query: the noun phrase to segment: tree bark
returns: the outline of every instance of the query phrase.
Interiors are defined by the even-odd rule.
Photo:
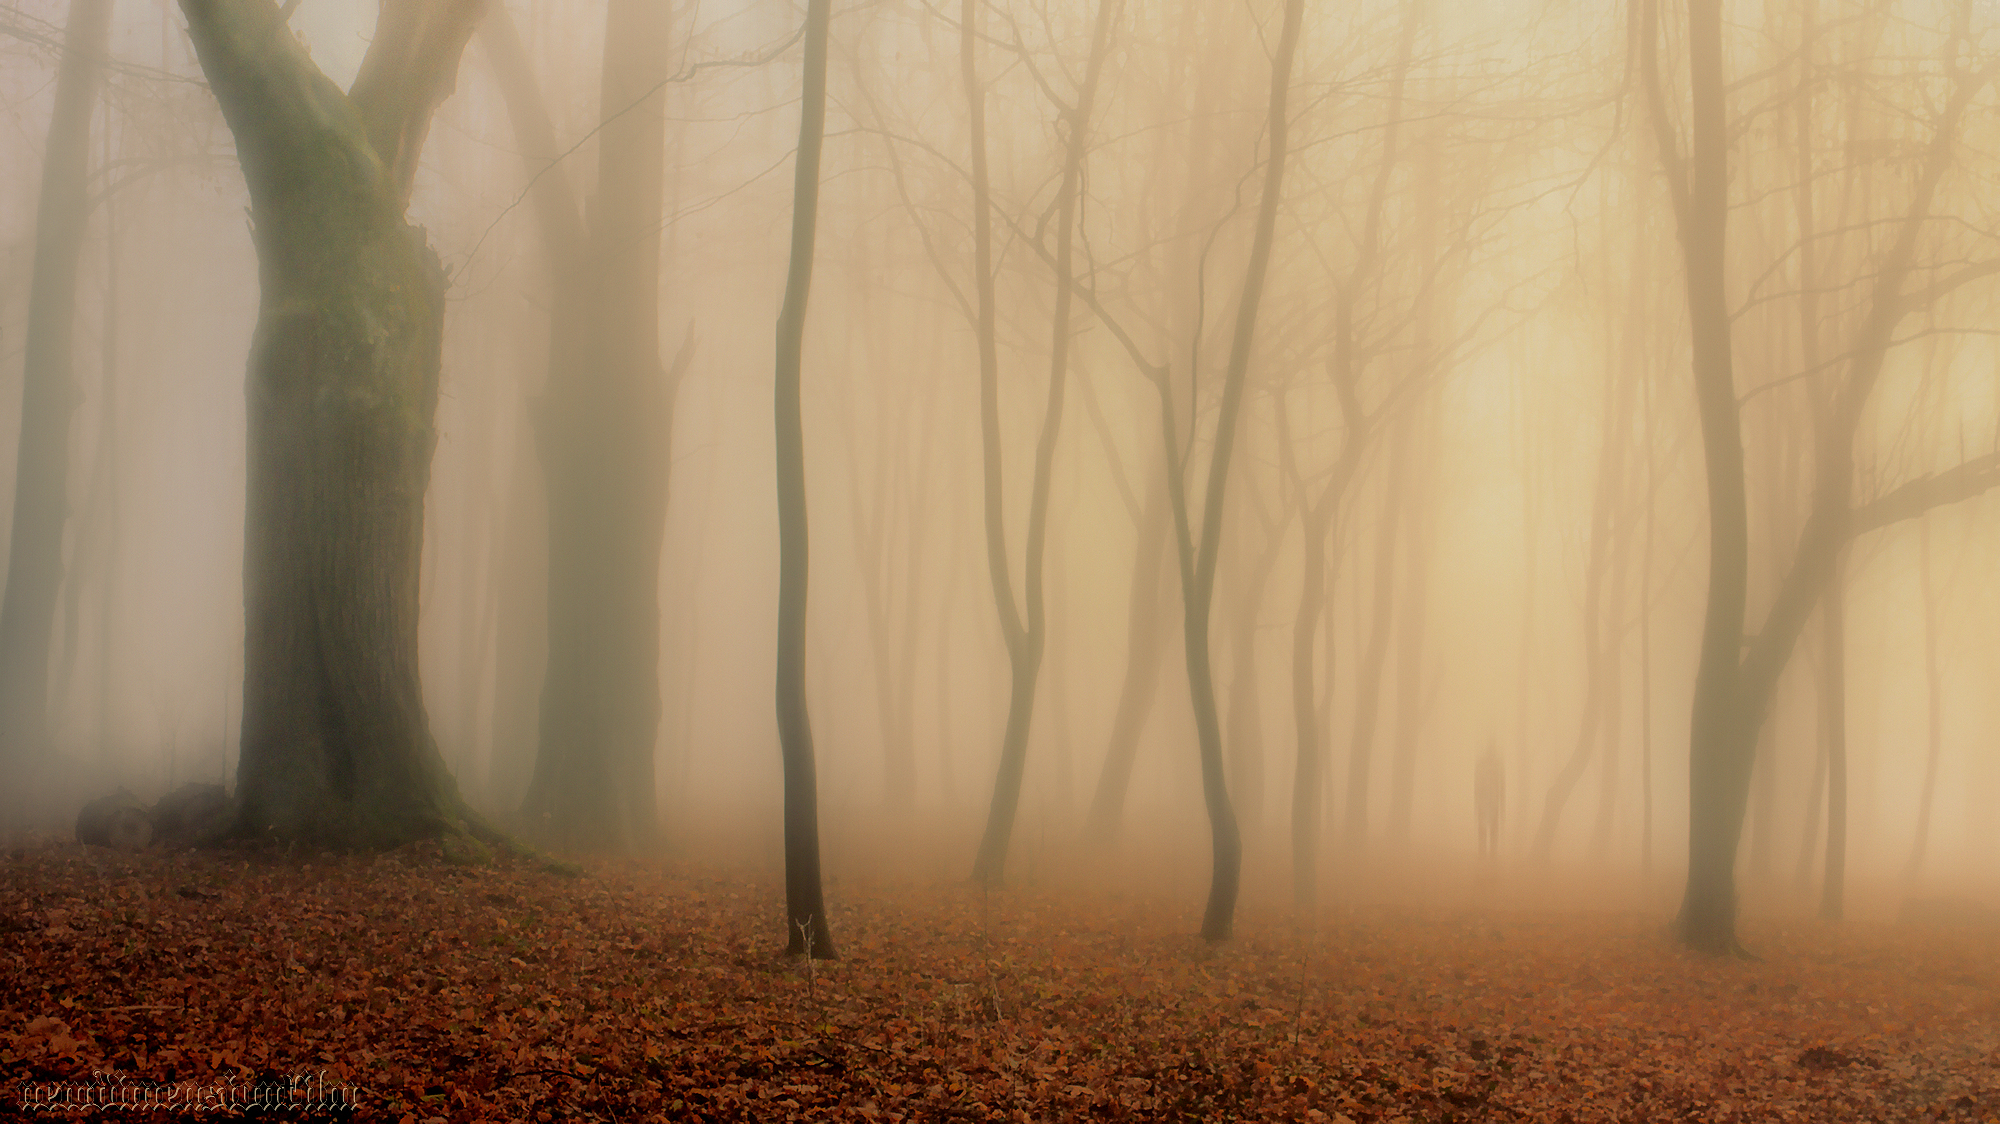
[[[0,758],[17,777],[30,759],[48,752],[48,702],[52,633],[63,573],[63,541],[68,512],[68,470],[71,417],[78,402],[73,355],[78,271],[90,207],[87,185],[90,131],[109,40],[111,0],[71,0],[42,171],[25,337],[21,416],[6,585],[0,600],[0,735]]]
[[[1891,244],[1875,269],[1874,283],[1839,386],[1816,390],[1814,501],[1761,627],[1743,648],[1748,553],[1740,417],[1731,374],[1729,318],[1723,291],[1727,180],[1720,0],[1694,0],[1690,3],[1688,46],[1693,93],[1693,157],[1683,180],[1664,107],[1650,3],[1642,55],[1656,135],[1667,166],[1686,267],[1696,386],[1709,479],[1711,568],[1709,595],[1690,731],[1690,853],[1688,883],[1678,921],[1683,941],[1700,950],[1741,953],[1735,934],[1736,896],[1734,864],[1744,822],[1755,739],[1779,676],[1814,605],[1836,589],[1843,548],[1858,533],[1992,487],[1991,469],[1971,462],[1937,479],[1919,479],[1860,509],[1852,508],[1854,433],[1893,342],[1894,330],[1915,304],[1904,290],[1938,185],[1951,162],[1960,123],[1975,94],[1990,81],[2000,64],[1956,75]],[[1829,758],[1837,823],[1829,823],[1829,863],[1834,861],[1833,833],[1844,833],[1845,761]]]
[[[658,572],[666,509],[674,395],[691,353],[685,344],[670,369],[659,358],[658,285],[665,160],[665,92],[671,19],[668,7],[645,0],[613,0],[608,7],[600,107],[598,194],[582,216],[560,169],[546,164],[556,156],[554,136],[510,21],[495,18],[483,39],[496,61],[519,137],[537,171],[532,195],[552,269],[553,297],[548,381],[534,416],[548,510],[547,642],[535,770],[523,808],[532,830],[561,845],[597,850],[648,847],[658,836],[654,762],[660,716]]]
[[[1920,561],[1919,576],[1923,609],[1927,716],[1926,763],[1913,849],[1905,871],[1905,878],[1913,879],[1920,873],[1926,855],[1941,749],[1941,678],[1937,655],[1937,624],[1936,603],[1931,564],[1930,534],[1928,521],[1919,524]]]
[[[1614,525],[1623,490],[1625,430],[1622,420],[1627,403],[1620,388],[1631,380],[1619,378],[1623,365],[1607,357],[1603,382],[1603,412],[1583,596],[1582,618],[1585,694],[1576,741],[1566,762],[1549,787],[1531,855],[1538,862],[1548,861],[1562,812],[1601,741],[1615,746],[1616,727],[1606,721],[1612,710],[1618,672],[1615,640],[1616,624],[1607,630],[1604,620],[1608,610],[1614,621],[1622,612],[1617,582],[1607,603],[1605,584],[1622,562],[1622,554],[1614,548],[1614,539],[1623,533]]]
[[[983,445],[986,478],[985,507],[989,566],[1009,659],[1010,699],[996,778],[972,879],[988,886],[1002,883],[1020,796],[1039,675],[1047,639],[1043,578],[1050,482],[1063,413],[1074,295],[1073,243],[1093,101],[1107,50],[1115,0],[1099,0],[1089,58],[1075,107],[1066,113],[1067,139],[1062,177],[1056,204],[1055,290],[1050,369],[1031,486],[1024,560],[1024,605],[1015,604],[1005,540],[998,416],[997,349],[994,339],[988,213],[991,195],[986,185],[983,90],[979,85],[974,61],[971,0],[966,0],[962,65],[973,110],[979,265]]]
[[[316,69],[270,0],[182,0],[190,37],[232,132],[249,191],[263,295],[248,373],[249,450],[245,560],[245,676],[238,784],[240,832],[340,846],[386,846],[473,826],[429,732],[418,678],[417,626],[424,497],[433,447],[446,279],[421,230],[403,219],[420,149],[434,109],[449,90],[480,0],[425,4],[388,0],[353,88],[345,96]]]
[[[1366,843],[1373,742],[1381,701],[1381,683],[1387,660],[1395,594],[1395,551],[1408,456],[1408,423],[1398,425],[1390,441],[1389,466],[1383,494],[1383,510],[1373,529],[1376,535],[1368,640],[1359,669],[1345,798],[1344,841],[1349,848],[1358,849]]]
[[[1692,154],[1685,181],[1679,180],[1678,159],[1663,160],[1673,177],[1692,341],[1692,369],[1703,442],[1710,527],[1709,583],[1690,724],[1690,811],[1688,877],[1678,922],[1682,939],[1692,947],[1714,952],[1737,951],[1734,867],[1744,812],[1755,722],[1748,721],[1737,672],[1747,595],[1748,551],[1745,475],[1725,290],[1728,199],[1727,136],[1720,0],[1689,0],[1687,45],[1692,92]],[[1650,63],[1658,48],[1649,25],[1646,55]],[[1655,112],[1655,128],[1664,136],[1668,127],[1663,113]]]
[[[1108,845],[1116,839],[1122,825],[1123,813],[1141,732],[1157,694],[1164,609],[1160,595],[1169,514],[1164,473],[1154,473],[1148,487],[1135,544],[1132,577],[1128,588],[1126,664],[1105,757],[1086,821],[1086,836],[1094,845]]]
[[[1846,722],[1846,701],[1844,574],[1837,571],[1821,605],[1824,647],[1819,688],[1820,734],[1825,747],[1827,807],[1827,827],[1824,875],[1819,912],[1821,919],[1837,921],[1843,918],[1847,824],[1848,784],[1845,728]]]
[[[1295,734],[1295,757],[1291,817],[1293,902],[1297,910],[1309,911],[1317,904],[1317,867],[1323,806],[1321,773],[1323,753],[1319,734],[1323,721],[1318,704],[1314,666],[1314,632],[1323,617],[1329,579],[1327,539],[1346,489],[1356,472],[1369,435],[1368,418],[1360,407],[1343,334],[1337,336],[1336,352],[1329,364],[1341,405],[1345,429],[1341,453],[1330,476],[1302,520],[1302,586],[1292,625],[1292,706]],[[1327,682],[1331,683],[1335,652],[1330,633],[1327,642]],[[1279,449],[1289,468],[1292,464],[1288,426]],[[1308,493],[1301,485],[1297,492],[1302,503]]]
[[[1395,746],[1392,760],[1388,836],[1399,847],[1409,843],[1415,791],[1416,769],[1426,701],[1424,660],[1429,594],[1434,462],[1421,459],[1416,467],[1416,479],[1408,489],[1407,511],[1402,520],[1408,576],[1402,600],[1401,618],[1397,626]],[[1431,447],[1437,447],[1438,405],[1435,398],[1424,409],[1424,436]]]
[[[1204,798],[1212,835],[1212,879],[1200,935],[1212,943],[1231,936],[1241,865],[1241,837],[1227,787],[1209,648],[1209,622],[1229,469],[1275,229],[1287,151],[1287,101],[1292,65],[1303,16],[1303,0],[1287,0],[1271,77],[1267,127],[1269,156],[1253,240],[1234,328],[1205,491],[1199,546],[1192,534],[1169,381],[1164,375],[1156,378],[1184,604],[1185,655],[1199,743]]]
[[[801,392],[802,347],[814,254],[821,151],[823,146],[828,42],[831,0],[809,0],[806,17],[803,91],[795,173],[790,259],[785,292],[776,333],[775,415],[778,516],[780,539],[780,581],[776,673],[776,712],[783,764],[788,954],[825,960],[837,956],[824,902],[821,873],[815,756],[805,688],[805,665],[809,558]]]
[[[1228,775],[1238,815],[1254,836],[1261,821],[1264,798],[1264,771],[1260,696],[1256,660],[1257,635],[1264,593],[1283,544],[1282,524],[1267,526],[1264,544],[1253,559],[1236,601],[1230,652],[1231,668],[1227,719]]]

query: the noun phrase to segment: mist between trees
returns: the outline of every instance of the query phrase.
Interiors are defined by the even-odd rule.
[[[11,522],[0,640],[8,827],[65,826],[83,801],[122,784],[147,799],[193,779],[230,788],[234,835],[375,848],[435,834],[568,852],[697,848],[731,822],[789,870],[792,951],[832,955],[820,873],[851,868],[858,838],[919,840],[931,873],[1000,885],[1053,854],[1146,847],[1208,885],[1203,936],[1231,935],[1241,871],[1309,906],[1370,855],[1474,856],[1487,818],[1496,863],[1588,865],[1681,894],[1682,939],[1729,952],[1744,886],[1841,917],[1850,883],[1991,886],[1996,870],[1999,508],[2000,392],[1989,312],[2000,289],[2000,15],[1981,3],[1623,3],[813,0],[808,6],[383,0],[378,21],[332,0],[70,0],[0,8],[0,348]]]

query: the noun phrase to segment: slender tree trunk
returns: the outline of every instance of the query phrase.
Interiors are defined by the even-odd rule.
[[[103,375],[99,407],[99,440],[103,445],[97,461],[104,477],[100,500],[101,554],[98,562],[101,589],[96,623],[98,656],[94,731],[108,763],[116,760],[113,708],[115,674],[114,626],[120,622],[118,584],[124,530],[117,390],[120,382],[119,336],[122,275],[116,201],[107,193],[105,207],[107,271],[106,276]],[[106,164],[110,161],[109,134],[107,129]]]
[[[1641,874],[1649,879],[1652,872],[1654,803],[1653,799],[1651,618],[1652,614],[1652,564],[1654,552],[1657,497],[1654,472],[1654,432],[1650,371],[1643,398],[1647,476],[1640,583],[1639,642],[1641,816]]]
[[[985,451],[987,540],[994,595],[1008,647],[1011,689],[999,763],[985,828],[971,877],[988,886],[1001,884],[1019,803],[1038,680],[1047,638],[1043,583],[1050,482],[1063,413],[1075,289],[1073,252],[1076,218],[1094,96],[1108,47],[1115,0],[1099,0],[1089,59],[1076,106],[1069,114],[1063,173],[1056,206],[1055,294],[1049,379],[1032,478],[1025,546],[1024,605],[1015,605],[1005,542],[999,438],[997,360],[993,318],[989,211],[984,132],[984,94],[977,77],[973,53],[972,0],[968,0],[962,14],[964,25],[963,67],[974,119],[976,223],[983,252],[976,252],[979,268],[983,443]]]
[[[1774,688],[1813,606],[1837,587],[1841,555],[1853,535],[1986,490],[1993,482],[1990,462],[1975,465],[1950,489],[1922,480],[1857,512],[1851,508],[1854,436],[1898,325],[1912,308],[1904,290],[1939,182],[1951,165],[1960,122],[1975,96],[1994,77],[1996,67],[1957,73],[1891,246],[1878,260],[1865,315],[1847,351],[1846,377],[1836,388],[1814,385],[1816,449],[1812,507],[1770,608],[1743,651],[1748,552],[1740,421],[1731,374],[1729,320],[1723,288],[1727,184],[1720,0],[1694,0],[1690,5],[1688,48],[1692,76],[1694,143],[1689,177],[1670,176],[1687,273],[1695,377],[1709,476],[1711,565],[1709,597],[1691,728],[1689,881],[1680,916],[1681,936],[1692,948],[1741,952],[1735,937],[1736,892],[1734,866],[1745,815],[1755,739]],[[1661,150],[1672,154],[1673,145],[1657,71],[1657,43],[1649,25],[1643,57]],[[1829,862],[1844,844],[1845,750],[1829,757],[1835,820],[1829,824]],[[1838,882],[1829,879],[1829,904],[1838,912]]]
[[[1816,749],[1814,774],[1810,783],[1803,836],[1794,876],[1794,886],[1803,893],[1810,885],[1814,861],[1818,856],[1823,814],[1826,804],[1828,762],[1826,737],[1822,729]]]
[[[1389,472],[1384,485],[1382,513],[1373,528],[1376,538],[1368,641],[1359,669],[1345,798],[1344,841],[1351,848],[1361,848],[1366,842],[1373,742],[1381,700],[1381,682],[1386,665],[1395,595],[1395,550],[1408,455],[1407,425],[1399,425],[1391,443]]]
[[[1602,687],[1604,694],[1602,719],[1600,723],[1601,747],[1597,814],[1592,834],[1593,854],[1602,855],[1608,852],[1615,817],[1620,770],[1620,757],[1625,735],[1623,704],[1624,669],[1623,652],[1627,606],[1626,574],[1630,528],[1618,527],[1613,533],[1607,601],[1612,616],[1600,656],[1605,665]],[[1623,503],[1623,469],[1621,464],[1619,489]]]
[[[1291,817],[1293,901],[1296,910],[1309,911],[1317,904],[1317,870],[1323,805],[1321,728],[1324,724],[1313,664],[1314,632],[1329,615],[1324,611],[1329,575],[1327,540],[1342,498],[1357,468],[1368,436],[1368,422],[1357,401],[1353,368],[1345,363],[1344,334],[1337,339],[1336,354],[1331,364],[1346,426],[1341,454],[1327,483],[1302,518],[1302,586],[1292,625],[1291,689],[1296,748]],[[1325,676],[1330,687],[1336,650],[1329,633]],[[1289,427],[1285,427],[1279,454],[1291,465]],[[1308,492],[1301,485],[1296,491],[1302,503]]]
[[[1126,664],[1106,753],[1086,822],[1087,837],[1096,845],[1109,845],[1119,832],[1140,736],[1157,693],[1165,611],[1160,595],[1169,515],[1164,472],[1151,475],[1135,542],[1132,577],[1128,587]]]
[[[111,0],[71,0],[42,170],[25,338],[21,414],[7,574],[0,609],[0,761],[18,778],[30,760],[47,752],[50,655],[56,609],[62,580],[64,527],[68,516],[68,470],[71,417],[80,397],[74,381],[74,332],[78,273],[90,206],[87,184],[90,130],[108,46]]]
[[[1795,150],[1798,185],[1794,199],[1799,238],[1800,291],[1798,309],[1802,365],[1808,370],[1819,367],[1821,330],[1817,288],[1820,282],[1815,263],[1817,254],[1813,146],[1813,42],[1815,34],[1816,6],[1814,0],[1802,0],[1800,79],[1794,102]],[[1830,743],[1827,736],[1824,703],[1822,699],[1820,730],[1803,843],[1794,879],[1801,891],[1809,885],[1811,868],[1819,838]],[[1833,627],[1823,601],[1821,615],[1822,630]]]
[[[1212,834],[1212,878],[1201,934],[1210,943],[1226,939],[1232,934],[1241,863],[1240,834],[1227,787],[1209,649],[1209,622],[1229,469],[1279,207],[1287,148],[1287,102],[1292,64],[1303,16],[1303,0],[1287,0],[1271,78],[1267,132],[1270,155],[1231,345],[1205,491],[1202,526],[1198,545],[1192,534],[1169,381],[1164,375],[1156,380],[1161,402],[1161,420],[1183,593],[1186,661],[1200,749],[1204,799]]]
[[[776,340],[775,418],[780,552],[779,627],[777,641],[776,708],[783,762],[788,954],[831,960],[836,955],[822,887],[815,756],[805,688],[805,666],[809,557],[801,391],[802,348],[813,263],[826,99],[827,53],[832,0],[809,0],[805,31],[805,58],[799,139],[796,155],[790,261]]]
[[[1602,735],[1607,697],[1606,681],[1614,672],[1606,644],[1604,584],[1612,565],[1613,516],[1621,478],[1619,458],[1623,451],[1621,427],[1616,424],[1620,396],[1617,392],[1620,363],[1606,362],[1603,385],[1603,415],[1594,492],[1582,608],[1583,654],[1585,666],[1585,693],[1576,742],[1547,793],[1532,852],[1536,861],[1545,862],[1550,856],[1559,821],[1572,791],[1587,767]]]
[[[1825,746],[1828,803],[1824,877],[1819,913],[1821,919],[1837,921],[1843,918],[1847,831],[1848,779],[1845,729],[1846,723],[1846,702],[1844,566],[1835,577],[1822,602],[1824,651],[1822,655],[1819,699],[1820,713],[1820,734]]]
[[[1714,952],[1737,951],[1735,868],[1756,726],[1746,713],[1737,673],[1747,594],[1748,550],[1744,467],[1725,289],[1728,198],[1727,139],[1720,0],[1690,0],[1687,46],[1692,90],[1692,155],[1684,191],[1677,204],[1693,350],[1692,363],[1707,478],[1710,533],[1709,584],[1690,725],[1690,813],[1688,877],[1678,922],[1682,937],[1690,946]],[[1648,58],[1656,50],[1649,27]]]
[[[1929,521],[1919,523],[1920,566],[1919,576],[1923,606],[1927,716],[1927,739],[1926,762],[1913,850],[1905,871],[1905,878],[1914,879],[1921,870],[1926,855],[1941,748],[1941,679],[1937,653],[1937,635],[1936,603],[1932,572]]]
[[[1401,847],[1409,844],[1420,733],[1425,714],[1424,653],[1428,604],[1434,470],[1431,461],[1419,460],[1402,522],[1408,572],[1396,642],[1396,738],[1392,767],[1388,832],[1391,840]],[[1437,449],[1437,406],[1435,397],[1425,409],[1424,445]]]
[[[1282,527],[1272,527],[1237,598],[1232,636],[1227,736],[1229,775],[1237,813],[1254,834],[1260,822],[1264,794],[1261,706],[1256,660],[1258,624],[1265,590],[1282,546]]]

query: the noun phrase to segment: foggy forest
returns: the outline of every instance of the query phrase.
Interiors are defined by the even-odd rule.
[[[2000,583],[2000,2],[1971,0],[0,0],[0,935],[0,1096],[10,1112],[176,1119],[264,1112],[384,1120],[1974,1120],[2000,1118]]]

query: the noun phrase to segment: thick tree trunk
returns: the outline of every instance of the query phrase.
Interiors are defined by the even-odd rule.
[[[530,431],[525,416],[513,440],[501,511],[491,544],[496,556],[496,607],[488,773],[483,806],[511,811],[522,808],[533,774],[539,718],[538,689],[544,675],[547,651],[546,610],[546,509]]]
[[[780,580],[775,699],[783,765],[788,954],[828,960],[836,955],[823,895],[818,824],[816,765],[805,686],[805,663],[809,562],[801,387],[803,337],[814,255],[821,152],[824,138],[827,56],[831,0],[810,0],[806,16],[804,70],[799,139],[795,160],[794,200],[789,270],[776,336],[775,416],[778,517],[780,537]]]
[[[85,587],[97,586],[95,687],[92,726],[98,759],[109,772],[119,775],[125,766],[112,729],[114,624],[120,620],[117,610],[116,577],[121,535],[118,420],[120,294],[122,286],[120,239],[114,193],[106,192],[102,199],[105,267],[100,326],[100,371],[95,440],[86,499],[73,538],[70,561],[62,592],[63,636],[59,669],[54,678],[52,700],[68,698],[82,643],[82,621]],[[108,168],[113,158],[113,130],[108,127],[101,132],[102,162]]]
[[[73,380],[73,353],[78,271],[90,206],[87,184],[90,130],[108,44],[111,0],[71,0],[42,171],[25,339],[20,432],[5,590],[0,599],[0,759],[16,777],[29,760],[47,752],[50,651],[57,603],[63,576],[63,541],[68,512],[68,468],[71,417],[80,396]]]
[[[598,192],[584,225],[558,168],[538,168],[535,204],[551,259],[554,290],[548,384],[535,418],[548,506],[547,660],[542,688],[535,773],[523,807],[533,831],[566,846],[591,849],[647,847],[658,834],[654,761],[660,715],[658,571],[665,519],[674,394],[690,353],[685,345],[670,371],[659,362],[658,286],[665,152],[664,110],[671,14],[666,6],[639,0],[614,0],[608,7],[600,111]],[[554,140],[511,27],[497,19],[485,39],[506,82],[510,111],[531,161],[552,159]]]
[[[250,357],[245,590],[245,677],[238,787],[242,832],[338,845],[387,846],[456,829],[465,811],[427,727],[417,667],[418,588],[424,497],[434,445],[445,284],[437,259],[403,215],[430,115],[448,89],[480,6],[475,0],[442,4],[384,3],[373,43],[351,93],[345,96],[317,70],[269,0],[182,0],[191,39],[233,134],[249,188],[263,299]]]

